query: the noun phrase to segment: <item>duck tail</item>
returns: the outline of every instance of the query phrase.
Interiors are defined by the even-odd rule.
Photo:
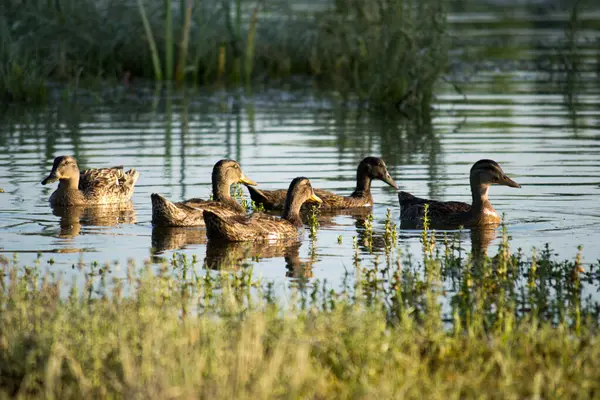
[[[129,200],[133,194],[136,183],[139,177],[139,173],[136,169],[131,169],[126,172],[123,172],[123,177],[121,185],[123,192]]]
[[[398,193],[398,197],[401,207],[404,203],[405,204],[412,202],[415,198],[416,197],[411,194],[407,192],[401,191],[399,192]]]
[[[156,226],[177,226],[179,225],[173,222],[185,220],[187,214],[173,203],[157,193],[151,194],[152,208],[152,223]]]
[[[223,229],[225,225],[222,217],[215,213],[207,210],[203,210],[203,216],[206,228],[206,235],[209,240],[214,239],[218,239],[216,240],[227,238],[227,236]]]
[[[125,174],[127,178],[126,179],[129,185],[134,186],[137,181],[139,177],[140,174],[139,173],[136,169],[129,169]]]
[[[248,185],[246,185],[250,195],[250,198],[256,203],[264,203],[268,200],[267,199],[263,192],[260,190],[252,186]]]

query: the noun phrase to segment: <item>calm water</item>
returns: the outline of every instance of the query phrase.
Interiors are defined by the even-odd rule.
[[[497,160],[508,175],[521,184],[523,188],[493,187],[489,196],[497,211],[505,213],[513,248],[522,247],[526,252],[547,242],[563,258],[572,257],[580,244],[587,263],[600,259],[600,210],[597,199],[600,194],[600,89],[586,58],[582,58],[582,73],[576,77],[550,75],[539,60],[553,51],[536,45],[541,31],[561,36],[560,15],[554,25],[527,26],[512,35],[516,64],[473,68],[462,80],[466,98],[449,87],[441,87],[432,126],[408,126],[347,107],[340,107],[325,95],[306,90],[256,89],[252,96],[232,93],[202,93],[176,94],[159,102],[139,91],[114,93],[115,101],[98,104],[86,102],[35,109],[8,109],[0,120],[0,187],[6,191],[0,195],[0,257],[32,262],[40,251],[52,270],[68,273],[75,264],[94,261],[142,264],[145,260],[171,257],[174,251],[196,256],[210,266],[227,256],[238,265],[253,265],[261,276],[278,279],[300,275],[338,282],[346,270],[352,270],[354,238],[364,235],[364,215],[323,216],[316,241],[305,240],[301,245],[268,247],[246,244],[224,247],[207,245],[203,229],[152,230],[150,194],[156,191],[173,200],[210,196],[210,175],[213,164],[221,158],[238,159],[245,173],[265,188],[286,188],[292,178],[302,175],[311,178],[314,186],[347,195],[353,190],[357,163],[366,155],[382,156],[401,189],[423,197],[470,201],[468,178],[470,165],[482,157]],[[55,155],[75,154],[82,168],[121,165],[137,168],[141,174],[130,206],[56,215],[46,201],[56,186],[44,187],[39,183],[48,173]],[[374,182],[374,231],[381,236],[387,208],[391,208],[394,221],[399,223],[399,208],[395,191],[381,182]],[[493,26],[493,16],[479,14],[468,17],[453,15],[455,27],[491,40],[503,25]],[[464,247],[469,251],[473,237],[476,247],[495,254],[500,235],[476,236],[464,231]],[[398,246],[418,254],[420,248],[418,231],[400,230]],[[367,263],[383,253],[380,240],[376,240],[373,256],[361,246],[360,257]],[[479,26],[482,20],[490,26],[488,32]],[[520,50],[527,37],[530,48]],[[124,274],[123,267],[114,269],[114,274]]]

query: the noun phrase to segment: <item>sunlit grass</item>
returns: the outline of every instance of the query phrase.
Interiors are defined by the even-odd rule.
[[[236,272],[204,270],[196,258],[176,255],[162,265],[129,266],[118,274],[114,265],[91,265],[80,270],[84,282],[63,282],[59,277],[42,273],[42,262],[26,268],[16,260],[4,262],[0,282],[0,391],[5,396],[69,398],[93,397],[154,398],[191,397],[232,398],[472,398],[518,398],[595,397],[600,389],[597,373],[600,363],[600,340],[598,334],[599,299],[582,299],[582,285],[594,286],[598,281],[598,265],[582,267],[580,255],[573,261],[557,261],[548,247],[526,258],[521,252],[511,254],[506,233],[495,258],[466,256],[455,238],[448,238],[442,243],[433,239],[433,232],[424,232],[424,254],[410,256],[391,250],[382,262],[364,266],[359,259],[341,286],[335,288],[318,281],[299,281],[284,292],[271,282],[261,281],[247,268]]]

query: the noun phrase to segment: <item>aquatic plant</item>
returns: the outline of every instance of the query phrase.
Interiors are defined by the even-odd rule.
[[[386,249],[390,250],[389,249],[396,246],[397,240],[397,224],[392,221],[391,209],[387,207],[386,218],[384,224],[384,238]]]
[[[319,213],[318,207],[313,205],[310,210],[308,223],[310,230],[309,236],[312,240],[316,239],[317,232],[320,225],[318,221],[318,217]]]
[[[262,203],[258,204],[247,197],[245,189],[245,186],[239,183],[236,183],[231,186],[231,194],[234,199],[248,212],[264,212],[265,209]]]
[[[371,253],[373,250],[373,214],[369,214],[365,219],[363,222],[364,229],[363,244]]]

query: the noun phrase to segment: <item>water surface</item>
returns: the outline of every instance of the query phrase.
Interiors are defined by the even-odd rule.
[[[586,57],[582,57],[578,75],[548,73],[546,55],[554,51],[535,45],[541,29],[563,38],[562,24],[569,15],[559,14],[540,25],[528,24],[511,35],[519,63],[501,67],[480,67],[462,78],[462,94],[441,84],[433,123],[417,126],[340,105],[329,96],[315,91],[255,88],[252,94],[232,91],[173,93],[158,99],[134,88],[114,94],[114,102],[75,101],[34,109],[11,108],[5,111],[0,123],[0,187],[6,191],[0,195],[0,255],[6,260],[14,256],[31,263],[42,252],[52,271],[67,272],[75,265],[93,261],[123,264],[170,257],[176,252],[197,256],[200,265],[213,266],[224,260],[239,267],[250,264],[264,277],[279,279],[304,276],[338,282],[346,271],[352,270],[354,236],[362,243],[365,214],[322,217],[316,240],[307,239],[301,244],[265,247],[260,245],[207,246],[203,229],[152,230],[150,193],[157,192],[173,200],[210,196],[210,175],[213,164],[224,157],[238,160],[246,174],[265,188],[285,188],[295,176],[309,176],[314,186],[348,195],[354,188],[357,163],[366,155],[382,156],[401,189],[422,197],[470,202],[469,169],[477,159],[494,158],[522,188],[492,187],[489,200],[499,212],[504,213],[514,249],[520,247],[527,251],[547,243],[562,258],[572,257],[582,244],[585,262],[599,259],[600,213],[597,200],[600,190],[600,89]],[[74,154],[82,168],[121,165],[141,171],[131,205],[73,212],[53,211],[46,201],[55,188],[39,184],[49,171],[55,155]],[[387,208],[391,209],[393,221],[399,224],[399,208],[395,191],[381,182],[373,183],[375,240],[373,252],[359,245],[359,255],[366,264],[384,253],[381,237]],[[451,19],[457,28],[473,29],[490,40],[504,28],[484,12],[465,16],[458,13]],[[465,249],[475,248],[495,254],[500,234],[473,235],[467,230],[461,233]],[[420,232],[401,229],[397,245],[418,255]],[[115,275],[124,273],[124,267],[113,267]],[[528,48],[521,49],[526,37]]]

